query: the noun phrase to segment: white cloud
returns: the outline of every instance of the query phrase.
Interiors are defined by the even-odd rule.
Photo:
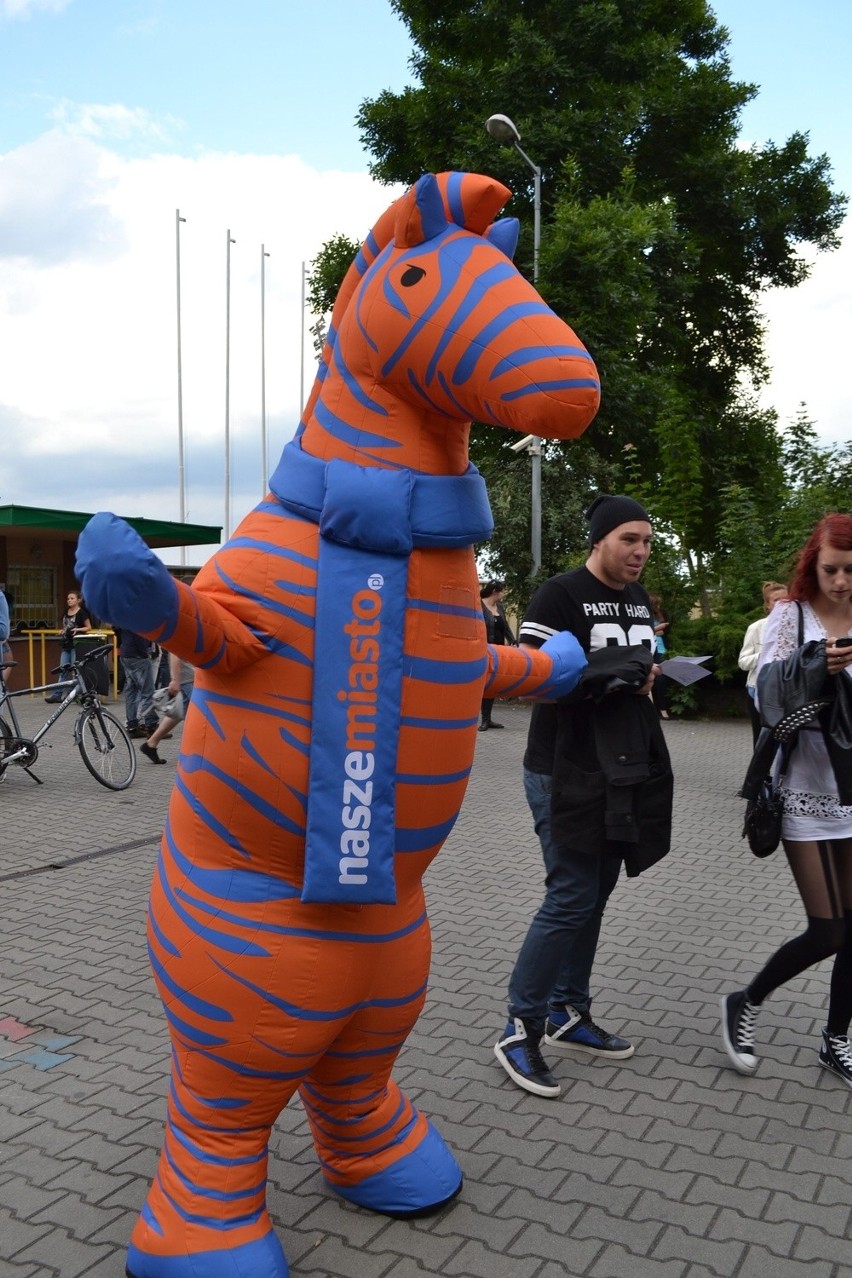
[[[335,232],[362,239],[396,193],[359,173],[317,172],[295,156],[205,154],[193,159],[166,154],[126,159],[90,138],[55,130],[0,158],[0,241],[8,254],[0,278],[0,341],[4,369],[0,393],[0,501],[177,518],[179,509],[177,454],[176,209],[181,210],[181,300],[187,517],[191,522],[221,524],[224,500],[226,232],[237,242],[231,246],[230,426],[232,442],[232,520],[239,518],[261,495],[261,366],[260,253],[265,244],[266,403],[272,465],[299,421],[302,267]],[[305,317],[305,393],[314,373]]]
[[[809,279],[796,289],[778,289],[767,294],[764,309],[768,324],[767,348],[772,369],[771,381],[762,398],[763,404],[777,408],[782,424],[794,417],[801,402],[805,404],[820,436],[827,441],[844,441],[852,438],[852,392],[848,374],[852,328],[852,240],[848,237],[849,221],[846,222],[847,237],[835,253],[817,255]]]
[[[297,426],[300,404],[301,268],[335,232],[361,239],[396,194],[361,173],[319,172],[294,155],[203,154],[191,159],[165,153],[128,158],[65,125],[0,158],[0,347],[3,369],[0,396],[0,502],[178,518],[175,209],[181,210],[183,385],[187,518],[194,523],[221,524],[224,511],[225,332],[226,232],[236,241],[231,250],[230,422],[232,441],[232,515],[234,522],[261,497],[260,253],[266,247],[266,396],[271,463]],[[775,371],[767,399],[786,419],[804,399],[823,438],[840,439],[850,436],[847,336],[852,330],[852,247],[846,243],[838,253],[819,258],[807,285],[768,295],[769,355]],[[112,107],[68,115],[68,120],[121,121],[121,112]],[[305,316],[305,393],[310,390],[314,366]],[[128,112],[130,125],[146,123]]]
[[[75,103],[63,99],[53,107],[50,113],[56,124],[66,132],[99,141],[141,139],[149,142],[164,143],[183,127],[181,121],[169,115],[157,118],[143,108],[131,108],[118,103],[104,104]]]
[[[60,13],[71,4],[73,0],[0,0],[0,16],[7,19],[28,19],[33,13],[42,12]]]
[[[90,141],[52,130],[34,141],[0,157],[0,258],[26,258],[28,266],[113,254],[123,247],[122,227],[109,208],[109,191],[113,180],[108,157]]]

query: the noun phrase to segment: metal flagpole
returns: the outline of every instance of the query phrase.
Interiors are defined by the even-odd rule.
[[[270,256],[262,243],[261,248],[261,424],[262,428],[261,489],[261,499],[265,496],[267,491],[269,466],[268,458],[266,400],[265,343],[265,259]]]
[[[305,405],[304,384],[305,328],[306,284],[306,269],[304,259],[301,264],[301,314],[300,337],[300,415],[303,411]]]
[[[236,242],[231,236],[229,228],[226,233],[227,238],[226,249],[226,340],[225,363],[225,495],[224,540],[228,541],[230,534],[231,460],[230,437],[230,287],[231,261],[231,245]]]
[[[182,340],[181,317],[181,270],[180,247],[180,224],[186,221],[176,208],[176,306],[177,328],[177,399],[178,421],[178,469],[179,491],[179,518],[181,523],[186,523],[185,467],[182,380]],[[186,545],[180,547],[181,566],[186,564]]]

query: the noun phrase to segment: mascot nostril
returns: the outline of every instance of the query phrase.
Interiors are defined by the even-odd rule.
[[[392,1068],[423,1007],[429,975],[429,926],[421,879],[455,823],[472,767],[482,696],[558,698],[575,686],[586,660],[572,635],[556,635],[536,652],[487,645],[473,550],[493,529],[483,481],[467,457],[468,420],[559,439],[580,435],[597,410],[600,384],[589,353],[511,263],[518,225],[497,216],[511,193],[488,176],[449,173],[424,176],[377,221],[340,289],[317,379],[296,436],[285,448],[265,497],[188,587],[176,581],[130,527],[110,514],[96,515],[79,538],[77,573],[97,614],[150,637],[197,668],[148,913],[149,953],[171,1039],[171,1076],[164,1142],[157,1172],[132,1237],[126,1265],[130,1278],[286,1278],[288,1265],[266,1209],[268,1143],[275,1119],[298,1090],[329,1189],[361,1207],[394,1216],[417,1216],[446,1204],[461,1190],[462,1171],[440,1133],[396,1085]],[[428,272],[435,287],[412,289]]]

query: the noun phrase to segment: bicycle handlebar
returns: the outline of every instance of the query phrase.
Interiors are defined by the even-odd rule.
[[[85,655],[76,659],[66,667],[59,666],[51,669],[51,673],[60,673],[64,669],[80,669],[91,661],[112,651],[113,644],[107,643],[102,645],[98,645]]]
[[[107,643],[94,648],[84,656],[75,660],[73,664],[78,666],[82,666],[95,659],[112,651],[113,644]]]

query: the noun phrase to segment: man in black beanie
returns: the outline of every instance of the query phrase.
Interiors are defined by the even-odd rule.
[[[551,578],[536,591],[519,631],[520,646],[537,648],[558,631],[571,630],[590,659],[579,688],[557,705],[534,705],[524,763],[524,786],[541,844],[547,877],[545,898],[530,926],[510,980],[507,1025],[493,1052],[514,1083],[534,1094],[553,1098],[561,1092],[541,1053],[540,1040],[555,1050],[590,1054],[617,1062],[633,1055],[633,1044],[592,1022],[590,980],[605,905],[625,863],[629,874],[638,873],[667,852],[671,817],[671,772],[665,742],[649,693],[656,675],[654,622],[649,597],[638,581],[651,550],[652,530],[648,512],[630,496],[599,495],[587,511],[590,551],[584,567]]]

